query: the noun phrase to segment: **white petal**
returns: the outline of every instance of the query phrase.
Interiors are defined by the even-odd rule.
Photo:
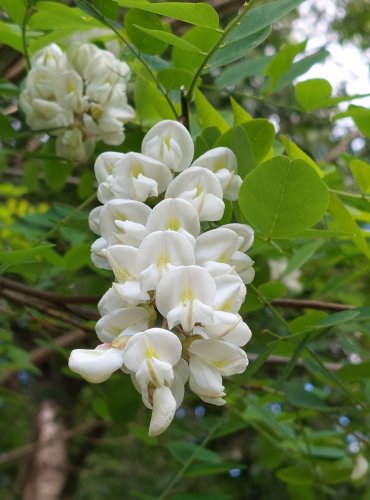
[[[94,265],[98,268],[102,269],[111,270],[111,266],[107,259],[105,252],[109,244],[104,238],[99,238],[91,245],[91,259]]]
[[[237,276],[229,274],[218,276],[215,278],[216,286],[216,294],[213,306],[215,310],[237,313],[239,310],[245,299],[246,293],[246,288],[241,279]]]
[[[110,243],[117,242],[128,245],[134,246],[138,245],[144,236],[146,223],[151,210],[146,204],[133,200],[125,200],[115,199],[106,203],[101,209],[99,216],[99,227],[101,235]]]
[[[124,303],[130,306],[135,306],[149,301],[150,297],[148,293],[141,290],[140,283],[135,280],[129,280],[122,284],[113,283],[113,287],[120,298]]]
[[[214,311],[214,315],[213,317],[214,321],[212,325],[208,325],[202,328],[209,338],[222,339],[237,346],[243,346],[248,343],[251,337],[251,332],[248,326],[243,321],[241,316],[231,313],[219,311]]]
[[[117,337],[122,334],[127,335],[131,335],[147,329],[150,318],[149,313],[146,309],[138,307],[131,307],[129,308],[121,308],[102,317],[96,324],[96,332],[99,339],[103,342],[110,343]]]
[[[229,264],[232,256],[237,251],[239,244],[239,239],[237,234],[233,230],[221,227],[206,232],[200,235],[196,240],[195,255],[197,264],[200,265],[208,261],[214,261]]]
[[[221,340],[207,339],[200,339],[192,342],[189,348],[189,354],[201,358],[204,362],[218,370],[220,374],[226,376],[243,373],[248,365],[248,361],[246,353],[238,347],[230,343]]]
[[[94,167],[95,173],[96,178],[99,184],[100,184],[106,181],[108,177],[112,175],[114,165],[125,156],[123,153],[113,152],[104,152],[97,157]]]
[[[222,378],[219,371],[215,368],[196,356],[191,355],[189,363],[190,372],[189,385],[192,391],[202,398],[214,398],[216,399],[221,398],[225,395],[224,391],[224,387],[222,384]]]
[[[193,247],[186,237],[174,231],[157,231],[145,237],[138,249],[136,264],[138,273],[141,273],[140,278],[141,283],[147,282],[143,289],[148,290],[155,289],[159,281],[166,272],[173,266],[192,265],[195,261]],[[150,268],[150,275],[144,272]],[[151,268],[154,264],[155,268]]]
[[[153,393],[153,408],[152,415],[150,423],[149,432],[149,436],[156,436],[160,434],[166,430],[172,421],[174,417],[176,409],[176,401],[170,389],[166,386],[155,389]]]
[[[169,185],[166,192],[166,198],[175,198],[179,197],[185,199],[192,204],[199,214],[199,219],[213,221],[218,220],[222,217],[224,209],[224,204],[222,199],[223,195],[221,185],[215,174],[208,170],[201,167],[194,166],[186,170],[176,177]]]
[[[138,371],[143,361],[148,358],[155,358],[173,365],[177,364],[180,358],[182,350],[181,342],[175,334],[167,330],[159,328],[153,328],[136,334],[129,339],[124,354],[124,363],[127,368],[134,372]]]
[[[253,280],[255,275],[255,271],[253,267],[254,261],[247,255],[239,251],[232,256],[230,264],[235,267],[236,272],[237,272],[245,284],[250,284]]]
[[[69,362],[69,368],[73,371],[80,374],[86,380],[93,383],[101,383],[108,379],[114,371],[118,370],[122,366],[123,360],[123,353],[121,350],[113,348],[107,349],[97,349],[94,350],[82,349],[73,350],[70,355]]]
[[[198,300],[204,304],[210,306],[213,304],[216,288],[215,281],[206,270],[198,266],[186,266],[174,270],[164,275],[157,288],[156,299],[157,308],[165,317],[169,311],[180,304],[185,305],[194,300]]]
[[[176,121],[168,120],[163,120],[150,129],[144,138],[142,145],[142,152],[147,155],[160,161],[169,167],[173,171],[178,172],[183,170],[190,166],[194,152],[194,147],[192,139],[188,131],[183,125]]]
[[[162,201],[155,206],[148,218],[146,228],[148,233],[161,230],[166,230],[179,231],[182,229],[194,236],[198,236],[200,232],[200,224],[198,214],[192,204],[180,198],[169,198]]]
[[[242,252],[245,252],[250,249],[253,244],[254,240],[254,231],[252,227],[248,225],[244,224],[234,223],[230,223],[232,224],[227,224],[222,227],[232,230],[241,238],[240,243],[238,250]]]
[[[106,256],[110,264],[116,278],[119,283],[123,283],[127,281],[135,280],[137,278],[136,267],[136,261],[137,249],[133,247],[126,245],[110,245],[105,251]]]

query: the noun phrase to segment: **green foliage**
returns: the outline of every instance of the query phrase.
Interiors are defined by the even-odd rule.
[[[55,155],[55,139],[31,130],[17,106],[24,87],[25,72],[0,81],[0,169],[3,181],[0,187],[0,289],[1,417],[0,497],[21,497],[24,472],[35,455],[36,425],[41,402],[56,401],[65,430],[63,444],[69,460],[65,497],[94,500],[123,498],[195,500],[264,499],[369,498],[370,488],[366,472],[357,479],[355,471],[362,459],[368,464],[370,385],[370,309],[368,305],[370,168],[368,143],[356,149],[350,140],[370,136],[370,109],[352,103],[359,95],[333,95],[332,83],[322,78],[307,79],[304,75],[315,65],[330,57],[325,45],[313,52],[306,49],[307,41],[288,34],[291,20],[303,0],[252,0],[246,4],[212,7],[210,3],[131,0],[22,1],[1,0],[0,36],[3,74],[16,58],[29,60],[36,51],[54,42],[67,49],[72,37],[87,37],[100,46],[113,47],[133,72],[127,87],[128,102],[136,108],[136,120],[126,126],[124,143],[113,147],[99,142],[92,158],[81,164]],[[128,376],[116,375],[100,386],[86,384],[65,366],[70,349],[76,347],[93,348],[96,302],[111,285],[111,273],[91,265],[90,248],[94,238],[86,220],[95,200],[94,158],[103,151],[139,151],[146,129],[163,119],[189,120],[196,158],[215,147],[230,147],[238,160],[238,173],[243,181],[237,201],[226,200],[222,223],[248,223],[255,229],[255,245],[247,252],[255,262],[256,278],[250,286],[240,312],[254,334],[245,349],[251,361],[245,374],[225,379],[227,405],[222,408],[202,403],[189,393],[166,434],[155,438],[147,436],[149,414]],[[343,140],[335,137],[342,118],[351,118],[354,124]],[[204,231],[216,227],[218,223],[204,223]],[[358,17],[366,23],[362,5]]]

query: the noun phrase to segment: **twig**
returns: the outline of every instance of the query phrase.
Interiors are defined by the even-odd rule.
[[[15,281],[4,277],[0,277],[0,289],[7,289],[11,290],[35,297],[48,302],[56,304],[92,304],[96,305],[101,298],[97,296],[70,296],[57,294],[37,289],[27,285]]]
[[[76,327],[89,332],[94,332],[93,328],[83,325],[80,322],[73,319],[60,312],[54,310],[48,307],[41,303],[35,301],[23,296],[17,292],[8,291],[4,290],[0,290],[0,295],[7,299],[12,301],[20,305],[33,308],[47,315],[65,323]]]
[[[342,304],[338,303],[326,302],[318,300],[294,299],[277,299],[270,301],[273,306],[291,308],[305,309],[303,308],[320,310],[337,311],[343,311],[353,309],[355,306],[348,304]]]
[[[15,461],[26,457],[33,454],[40,446],[38,442],[33,443],[11,450],[7,452],[3,452],[0,456],[0,467],[7,465]],[[68,430],[56,436],[51,439],[44,442],[42,446],[50,446],[56,439],[61,440],[59,439],[67,440],[85,433],[98,426],[105,426],[110,425],[106,422],[100,421],[93,421],[82,424],[71,430]]]

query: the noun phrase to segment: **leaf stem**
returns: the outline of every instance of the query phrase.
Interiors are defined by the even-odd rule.
[[[187,461],[185,462],[183,466],[180,470],[157,499],[158,500],[165,500],[173,488],[179,481],[182,477],[186,471],[195,459],[199,451],[205,447],[212,438],[217,430],[221,427],[223,423],[223,419],[213,427],[209,433],[201,443],[194,451]]]
[[[24,55],[26,63],[27,70],[30,70],[31,66],[31,63],[28,51],[27,32],[27,25],[29,20],[33,13],[33,8],[29,1],[30,0],[26,0],[26,9],[25,13],[21,27],[22,39],[22,43]]]
[[[116,35],[127,47],[132,53],[141,63],[145,68],[148,73],[157,86],[159,90],[163,95],[171,109],[177,121],[179,118],[176,109],[174,105],[163,86],[159,82],[154,72],[141,55],[139,51],[135,49],[122,33],[107,19],[105,17],[96,7],[86,0],[81,0],[84,4],[88,6],[95,14],[100,21],[113,31]]]
[[[202,72],[204,68],[212,56],[218,49],[229,33],[239,24],[241,20],[248,11],[253,3],[253,0],[244,4],[243,8],[239,14],[232,20],[223,32],[219,39],[207,54],[197,69],[191,82],[188,92],[187,98],[189,103],[191,101],[195,87],[196,83]]]

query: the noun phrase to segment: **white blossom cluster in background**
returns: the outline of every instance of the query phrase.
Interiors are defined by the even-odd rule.
[[[246,285],[254,279],[253,261],[245,252],[252,246],[254,231],[247,225],[232,223],[213,229],[209,222],[220,221],[224,211],[224,199],[236,201],[241,180],[237,173],[236,157],[230,149],[221,147],[210,150],[193,162],[194,148],[191,136],[185,127],[178,122],[167,120],[158,123],[144,137],[141,153],[103,153],[96,159],[95,170],[98,186],[98,199],[103,205],[93,209],[89,217],[90,229],[100,236],[92,246],[92,259],[97,267],[112,270],[116,280],[98,304],[101,317],[96,326],[96,333],[101,343],[95,350],[77,349],[70,354],[69,367],[90,382],[97,383],[107,380],[113,372],[120,369],[129,374],[145,405],[152,410],[149,435],[158,435],[168,427],[184,397],[184,386],[188,379],[191,390],[206,402],[217,405],[226,404],[222,377],[244,372],[249,361],[242,347],[250,340],[251,331],[238,313],[246,294]]]
[[[100,49],[96,45],[88,43],[76,43],[69,46],[65,53],[57,44],[52,44],[35,54],[31,60],[32,67],[26,79],[26,87],[20,98],[20,104],[26,116],[26,122],[34,130],[59,129],[48,132],[56,137],[56,151],[58,155],[75,161],[85,161],[93,152],[97,141],[102,141],[110,145],[120,145],[124,139],[124,123],[134,120],[135,112],[127,102],[126,83],[130,75],[130,70],[127,64],[119,60],[109,51]]]

